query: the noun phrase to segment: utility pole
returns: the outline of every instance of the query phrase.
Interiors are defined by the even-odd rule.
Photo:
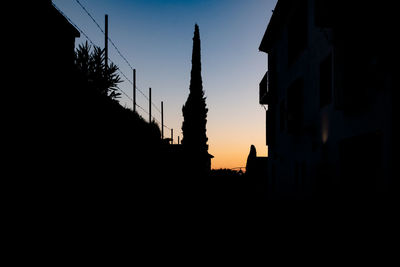
[[[106,13],[105,18],[105,47],[104,45],[105,53],[105,61],[106,71],[108,68],[108,16]]]
[[[173,144],[173,129],[171,129],[171,144]]]
[[[136,69],[133,69],[133,111],[136,112]]]
[[[149,123],[151,123],[152,119],[151,104],[152,103],[151,100],[151,88],[149,88]]]
[[[178,146],[180,143],[180,136],[178,134]]]
[[[161,136],[163,140],[164,138],[164,112],[163,105],[163,101],[161,101]]]

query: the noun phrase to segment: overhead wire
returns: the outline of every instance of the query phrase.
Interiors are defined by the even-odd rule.
[[[96,46],[96,45],[84,31],[76,24],[63,12],[53,3],[53,5],[68,21],[72,25],[89,41],[91,45]],[[104,36],[105,32],[96,20],[87,9],[79,0],[75,0],[76,2],[85,12],[95,24]],[[108,40],[117,52],[118,54],[123,60],[132,70],[134,69],[132,66],[115,44],[109,36]],[[121,69],[117,68],[118,72],[133,86],[133,83]],[[121,89],[122,88],[116,87],[120,92],[132,102],[135,101],[128,94]],[[140,88],[136,86],[136,90],[147,100],[150,101],[150,99],[146,95]],[[135,105],[148,115],[149,115],[149,112],[139,105],[140,104],[135,103]],[[160,113],[161,113],[160,109],[152,102],[151,105]],[[152,115],[154,121],[160,124],[160,122]],[[110,62],[117,66],[110,58],[108,58]],[[164,127],[170,130],[172,129],[166,125]]]
[[[105,35],[105,31],[104,31],[96,20],[87,9],[79,0],[75,0],[78,4],[85,12],[91,19],[95,24],[100,31],[101,31],[103,35]],[[132,70],[134,69],[124,55],[123,55],[115,44],[110,37],[106,38],[109,40],[112,45],[116,50],[119,55]],[[145,93],[136,86],[136,88],[143,96],[147,100],[149,100]],[[125,78],[125,79],[133,85],[133,82],[123,73],[119,69],[119,71]],[[154,103],[151,104],[154,106],[160,113],[160,111]]]

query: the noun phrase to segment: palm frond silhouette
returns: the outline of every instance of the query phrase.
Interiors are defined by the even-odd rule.
[[[93,47],[86,42],[80,45],[79,46],[75,53],[75,65],[78,73],[87,84],[87,87],[91,90],[95,90],[101,94],[105,95],[114,100],[118,99],[122,94],[118,92],[119,88],[118,86],[122,81],[118,73],[118,67],[113,63],[109,64],[109,66],[105,66],[105,51],[99,47],[95,46]]]

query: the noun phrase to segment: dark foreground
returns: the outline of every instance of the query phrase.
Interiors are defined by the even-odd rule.
[[[154,178],[154,182],[118,182],[105,179],[95,179],[89,182],[82,179],[73,181],[39,183],[39,177],[35,181],[35,185],[9,199],[14,205],[11,214],[7,219],[17,231],[12,231],[14,242],[20,244],[22,239],[24,246],[29,248],[25,256],[29,256],[30,261],[40,260],[75,263],[84,257],[88,263],[99,262],[114,266],[129,261],[133,262],[162,263],[172,262],[176,264],[188,266],[195,262],[209,264],[218,258],[221,263],[231,261],[244,265],[254,260],[270,261],[272,257],[284,254],[289,250],[302,251],[310,249],[313,258],[316,254],[333,252],[328,248],[340,241],[340,249],[353,251],[355,244],[376,245],[373,240],[392,238],[398,209],[393,205],[380,205],[376,203],[361,202],[357,203],[323,203],[316,201],[267,201],[265,192],[258,192],[244,177],[213,177],[199,179],[174,180],[167,176],[163,184]],[[287,255],[281,259],[289,259]]]

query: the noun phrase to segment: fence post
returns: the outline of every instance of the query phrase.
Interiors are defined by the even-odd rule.
[[[152,101],[152,99],[151,101],[152,97],[151,93],[152,89],[150,87],[149,90],[149,123],[151,123],[152,119],[152,114],[151,110],[152,104],[151,106]]]
[[[136,69],[133,69],[133,111],[136,112]]]
[[[161,134],[163,140],[164,138],[164,112],[163,105],[163,101],[161,101]]]
[[[105,43],[104,47],[105,51],[105,66],[107,71],[108,67],[108,16],[106,13],[105,18]]]

